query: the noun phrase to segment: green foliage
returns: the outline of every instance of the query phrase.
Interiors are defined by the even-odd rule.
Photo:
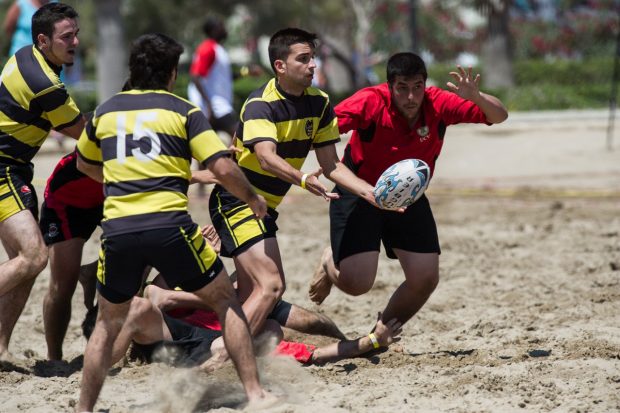
[[[514,66],[516,86],[509,90],[483,90],[496,96],[502,100],[509,110],[523,111],[598,108],[603,108],[607,106],[609,101],[613,68],[613,57],[604,58],[600,57],[586,60],[557,60],[553,61],[537,60],[517,61]],[[448,73],[456,67],[452,64],[433,64],[428,67],[429,79],[438,86],[444,88],[446,83],[451,80]],[[474,72],[480,72],[480,68],[474,68]]]

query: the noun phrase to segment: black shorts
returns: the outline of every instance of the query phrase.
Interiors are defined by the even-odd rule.
[[[37,221],[38,219],[38,199],[34,188],[31,182],[33,178],[33,168],[31,164],[27,165],[19,165],[10,163],[6,163],[0,160],[0,222],[23,210],[29,209]]]
[[[219,118],[211,118],[210,121],[213,130],[218,131],[225,131],[223,132],[235,131],[239,122],[239,115],[233,112],[227,114]]]
[[[406,251],[422,253],[440,253],[440,249],[436,224],[428,200],[424,195],[402,213],[378,209],[362,199],[336,186],[334,191],[340,194],[340,199],[331,201],[329,209],[330,221],[330,235],[334,261],[337,265],[343,259],[358,253],[380,250],[381,240],[389,258],[397,258],[393,249],[401,249]]]
[[[211,220],[221,239],[221,248],[220,255],[227,257],[233,257],[243,252],[253,245],[264,239],[276,237],[277,228],[276,221],[278,214],[275,210],[269,208],[267,217],[261,219],[257,219],[247,204],[239,200],[220,186],[216,185],[211,193],[209,201],[209,209]]]
[[[171,333],[172,341],[162,341],[147,345],[135,344],[135,347],[148,362],[157,361],[162,361],[176,366],[187,367],[191,367],[198,366],[208,359],[213,341],[221,336],[221,331],[212,330],[193,326],[181,320],[163,314],[164,320]],[[158,355],[161,350],[165,351],[165,356],[158,360]]]
[[[143,282],[142,277],[145,268],[150,265],[160,272],[168,286],[191,292],[202,288],[214,279],[224,268],[220,259],[203,237],[197,224],[191,224],[186,226],[149,230],[106,237],[104,232],[102,238],[97,275],[98,280],[97,287],[102,296],[113,303],[122,303],[131,299],[139,290]]]
[[[103,205],[92,208],[80,208],[68,205],[60,204],[51,209],[44,200],[41,209],[41,217],[39,225],[46,245],[50,245],[75,238],[81,238],[87,241],[103,219]]]

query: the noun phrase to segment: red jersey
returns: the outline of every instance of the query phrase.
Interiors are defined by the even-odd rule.
[[[196,50],[190,68],[190,74],[195,76],[206,77],[209,73],[216,59],[216,48],[218,43],[212,39],[207,39],[200,44]]]
[[[346,165],[362,179],[374,186],[383,171],[400,160],[414,158],[424,160],[434,173],[435,163],[441,151],[447,126],[460,123],[489,123],[481,109],[474,103],[464,99],[453,93],[432,86],[426,88],[419,118],[413,128],[409,127],[407,120],[392,103],[388,83],[362,89],[343,101],[334,108],[337,116],[340,134],[353,130],[342,161]]]
[[[44,198],[48,207],[53,208],[63,205],[67,205],[87,209],[96,207],[103,204],[104,198],[103,188],[102,184],[88,177],[77,169],[77,152],[74,151],[65,156],[59,161],[47,182],[44,193]]]

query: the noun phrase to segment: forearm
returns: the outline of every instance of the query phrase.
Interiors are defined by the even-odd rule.
[[[507,110],[500,100],[494,96],[490,95],[480,92],[479,97],[472,101],[484,112],[484,113],[488,121],[493,124],[500,123],[506,120],[508,116]]]
[[[251,202],[257,197],[257,195],[246,177],[241,170],[230,158],[220,157],[211,162],[208,167],[220,184],[229,192],[242,201],[249,204]]]
[[[369,197],[373,198],[373,186],[358,177],[348,168],[339,161],[332,170],[326,171],[324,169],[324,175],[339,186],[360,197],[366,199]]]
[[[282,180],[298,186],[301,184],[302,172],[296,169],[275,153],[270,153],[265,155],[259,156],[259,161],[262,169],[274,175]]]

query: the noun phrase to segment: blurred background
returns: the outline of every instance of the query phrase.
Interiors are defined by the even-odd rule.
[[[289,26],[300,27],[318,34],[321,42],[317,50],[321,71],[315,77],[318,85],[329,93],[335,104],[360,87],[385,81],[385,62],[391,54],[400,51],[415,51],[426,60],[429,71],[429,82],[443,88],[456,64],[473,67],[482,74],[483,90],[499,96],[511,111],[599,108],[608,107],[616,94],[613,79],[618,76],[620,1],[522,0],[286,0],[225,1],[197,0],[65,0],[80,13],[80,60],[64,74],[64,80],[81,109],[86,112],[120,89],[126,77],[127,50],[131,40],[146,32],[162,32],[179,40],[185,47],[175,93],[185,97],[189,80],[188,69],[194,49],[204,38],[201,28],[206,16],[215,16],[225,21],[228,37],[224,44],[236,69],[256,64],[264,70],[257,76],[238,77],[234,83],[235,105],[238,111],[249,92],[272,76],[266,49],[269,37],[276,30]],[[0,43],[0,62],[6,61],[11,37],[3,31]],[[0,0],[0,21],[4,21],[7,12],[16,0]]]

